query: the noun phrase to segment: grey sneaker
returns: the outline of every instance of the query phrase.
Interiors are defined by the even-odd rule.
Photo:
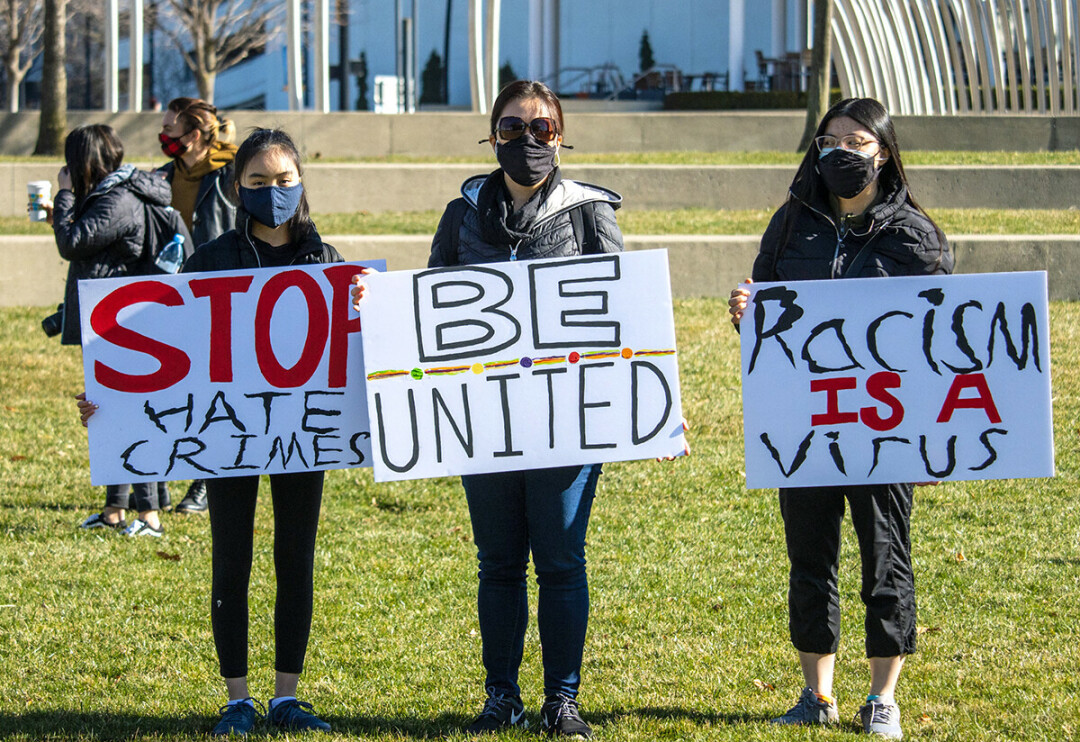
[[[854,718],[855,723],[862,726],[863,732],[890,739],[902,739],[903,735],[900,723],[900,709],[895,703],[883,703],[875,699],[860,707]]]
[[[815,693],[810,687],[805,687],[802,692],[796,704],[783,715],[772,719],[771,723],[787,725],[823,725],[839,723],[839,716],[835,700]]]

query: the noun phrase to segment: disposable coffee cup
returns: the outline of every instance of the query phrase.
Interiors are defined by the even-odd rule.
[[[47,213],[42,207],[42,203],[48,203],[51,199],[51,182],[44,180],[42,181],[32,181],[27,183],[28,197],[28,207],[30,220],[34,222],[41,222],[46,221]]]

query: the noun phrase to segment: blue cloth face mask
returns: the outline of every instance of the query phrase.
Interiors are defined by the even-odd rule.
[[[239,188],[240,199],[244,209],[253,219],[266,226],[276,228],[290,219],[296,212],[303,194],[303,184],[292,186],[267,186],[259,188]]]

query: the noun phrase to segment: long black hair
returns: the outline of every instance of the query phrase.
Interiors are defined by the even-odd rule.
[[[124,151],[123,144],[112,127],[104,124],[91,124],[77,127],[68,134],[65,141],[65,163],[71,178],[77,207],[81,205],[85,199],[104,178],[122,166]]]
[[[287,156],[293,163],[303,183],[302,159],[299,150],[289,135],[281,129],[253,129],[240,146],[235,155],[233,172],[234,186],[230,194],[236,202],[239,212],[248,218],[252,218],[244,208],[236,186],[241,186],[242,177],[249,163],[256,155],[272,150],[277,150]],[[305,187],[301,195],[300,202],[294,215],[286,222],[291,242],[296,242],[306,237],[313,228]]]
[[[847,117],[854,120],[873,135],[883,149],[888,151],[889,157],[882,166],[878,182],[883,191],[892,192],[902,185],[907,187],[908,183],[892,119],[882,104],[873,98],[848,98],[838,102],[829,109],[823,117],[814,135],[814,139],[824,135],[831,121],[840,117]],[[816,166],[820,154],[816,141],[812,140],[791,184],[781,231],[781,239],[776,252],[777,259],[789,240],[798,212],[808,204],[824,202],[829,192]],[[930,221],[939,236],[944,237],[940,229],[918,203],[907,188],[906,201]]]

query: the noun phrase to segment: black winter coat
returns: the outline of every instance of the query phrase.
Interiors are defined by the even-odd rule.
[[[574,256],[582,252],[574,233],[571,211],[587,203],[592,204],[598,243],[589,252],[604,253],[620,252],[623,248],[623,239],[613,213],[621,204],[621,195],[597,186],[562,179],[556,167],[551,182],[534,197],[541,201],[531,205],[537,213],[526,228],[526,234],[518,241],[497,227],[506,228],[505,220],[489,212],[496,207],[500,196],[491,189],[504,188],[502,169],[487,175],[474,176],[462,183],[462,196],[448,204],[434,237],[428,265],[434,267],[500,262],[510,260],[516,246],[515,258],[519,260]],[[456,241],[451,234],[454,225],[460,225]],[[493,235],[491,221],[499,222]]]
[[[185,262],[181,272],[188,273],[207,271],[244,270],[271,266],[273,262],[270,257],[261,255],[255,241],[251,237],[249,219],[241,213],[236,228],[223,234],[216,239],[202,245]],[[343,262],[343,258],[335,248],[322,241],[313,224],[308,233],[297,245],[288,265],[304,265]]]
[[[227,195],[233,176],[233,164],[230,163],[209,173],[200,180],[192,222],[192,244],[197,247],[223,234],[236,226],[237,208]],[[158,170],[164,173],[170,185],[175,173],[175,163],[169,162]]]
[[[908,201],[906,185],[898,184],[865,214],[860,226],[843,227],[826,201],[804,205],[793,195],[774,215],[761,241],[760,250],[753,267],[753,281],[781,281],[860,277],[909,276],[952,273],[953,258],[947,242],[930,221]],[[795,207],[788,239],[783,236],[785,215]],[[864,245],[869,251],[855,268],[855,275],[847,275]]]
[[[54,199],[53,227],[59,255],[70,262],[65,292],[61,343],[74,346],[81,343],[77,281],[84,279],[138,275],[147,272],[147,262],[143,256],[145,232],[144,201],[167,207],[171,201],[171,188],[161,175],[136,170],[132,165],[125,165],[104,178],[82,203],[77,206],[72,190],[61,190]]]

